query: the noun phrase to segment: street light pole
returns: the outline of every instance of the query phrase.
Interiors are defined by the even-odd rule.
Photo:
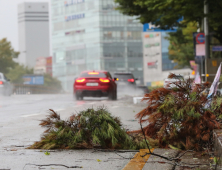
[[[210,58],[210,41],[209,32],[209,28],[208,17],[205,15],[208,15],[209,11],[209,5],[207,1],[208,0],[204,0],[204,16],[205,14],[204,21],[204,25],[205,41],[205,81],[207,81],[207,59]]]

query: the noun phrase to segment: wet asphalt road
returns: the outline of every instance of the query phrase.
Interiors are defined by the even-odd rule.
[[[46,155],[41,150],[29,150],[25,148],[39,140],[44,129],[39,126],[39,120],[44,119],[48,113],[48,109],[52,109],[56,111],[60,114],[62,119],[66,119],[72,114],[90,107],[96,108],[100,106],[106,107],[114,116],[119,116],[125,128],[132,130],[136,130],[140,128],[139,123],[134,119],[135,114],[143,109],[145,105],[134,105],[133,102],[132,96],[119,95],[118,100],[116,101],[110,101],[106,98],[86,98],[82,101],[74,101],[71,94],[65,94],[63,95],[13,95],[9,97],[0,96],[0,169],[23,170],[30,170],[39,168],[37,165],[56,164],[62,164],[68,166],[81,166],[85,169],[90,170],[105,169],[110,170],[121,169],[128,163],[129,159],[124,159],[120,156],[114,153],[93,152],[92,150],[80,150],[50,151],[50,155]],[[68,169],[61,166],[49,166],[44,169]],[[120,154],[125,157],[133,157],[133,153]],[[98,163],[97,159],[102,160]],[[35,165],[30,165],[31,164],[37,164]]]

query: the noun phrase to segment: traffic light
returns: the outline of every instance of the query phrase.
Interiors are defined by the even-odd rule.
[[[206,74],[206,77],[209,77],[209,74]]]

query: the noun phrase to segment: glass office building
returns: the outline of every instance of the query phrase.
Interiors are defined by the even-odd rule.
[[[142,79],[143,75],[142,65],[143,59],[142,34],[143,26],[136,18],[123,15],[115,10],[116,5],[113,0],[70,0],[66,1],[60,0],[52,0],[52,38],[53,60],[53,76],[57,77],[62,83],[64,90],[68,91],[72,91],[72,87],[75,77],[77,77],[81,71],[88,70],[107,70],[112,73],[117,72],[132,72],[136,78]]]

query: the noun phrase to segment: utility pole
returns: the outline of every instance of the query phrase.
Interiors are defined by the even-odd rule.
[[[209,11],[209,5],[207,1],[209,0],[204,0],[204,16],[205,14],[204,21],[204,25],[205,41],[205,83],[207,80],[207,59],[210,58],[210,41],[209,30],[209,26],[208,17],[205,15],[208,15]]]

